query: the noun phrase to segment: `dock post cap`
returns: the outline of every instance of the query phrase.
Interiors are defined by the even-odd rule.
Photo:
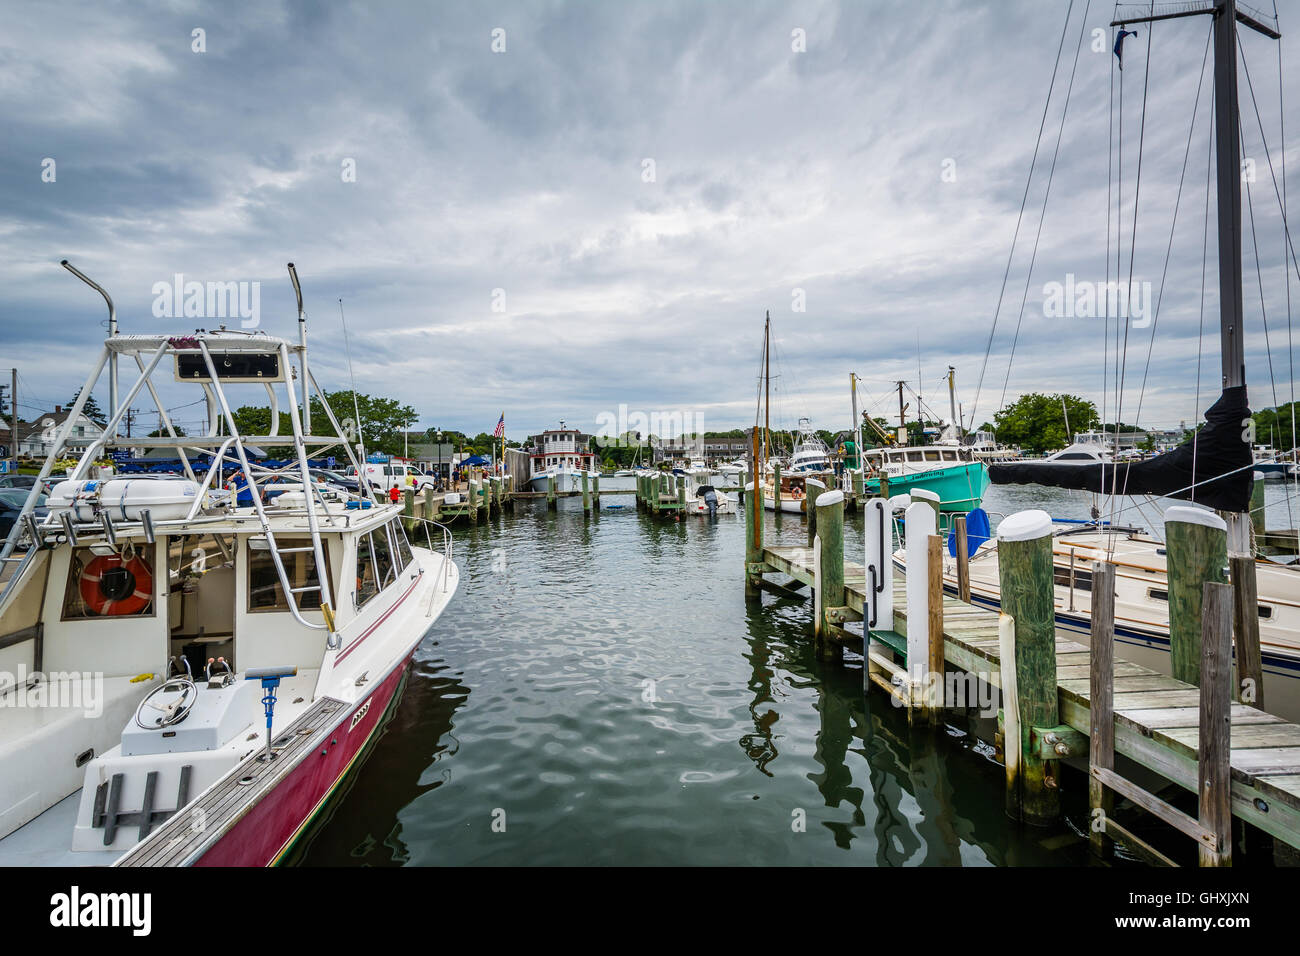
[[[1000,522],[997,531],[998,541],[1026,541],[1049,536],[1053,533],[1053,521],[1048,513],[1038,509],[1031,509],[1012,514]]]
[[[887,502],[890,509],[895,511],[904,510],[911,504],[912,499],[909,493],[899,493],[888,498]]]
[[[938,494],[927,489],[921,488],[914,488],[910,493],[913,500],[923,500],[937,502],[941,500]]]
[[[822,489],[827,487],[825,483],[815,478],[809,478],[805,480],[805,487],[809,485],[814,485]]]
[[[842,503],[844,499],[844,495],[842,491],[838,490],[835,490],[819,495],[816,501],[816,505],[819,509],[824,506],[831,506]]]
[[[744,486],[744,491],[752,491],[755,486],[755,481],[749,481]]]
[[[1225,521],[1214,513],[1208,510],[1191,506],[1177,505],[1167,509],[1164,515],[1165,523],[1178,522],[1201,525],[1226,531],[1227,525]]]

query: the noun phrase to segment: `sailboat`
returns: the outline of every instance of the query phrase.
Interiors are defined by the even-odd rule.
[[[1249,420],[1242,330],[1241,197],[1239,112],[1237,88],[1237,24],[1277,40],[1281,34],[1238,7],[1234,0],[1220,1],[1163,15],[1165,20],[1206,14],[1214,16],[1214,119],[1219,267],[1221,394],[1205,413],[1206,424],[1189,443],[1145,461],[1124,461],[1112,456],[1097,456],[1096,460],[998,463],[989,468],[993,483],[1039,484],[1109,496],[1173,497],[1216,510],[1226,520],[1229,553],[1254,554],[1248,517],[1255,464],[1251,444],[1243,439],[1242,423]],[[1115,641],[1127,645],[1123,656],[1169,672],[1169,608],[1164,543],[1141,529],[1108,524],[1098,520],[1064,525],[1054,539],[1056,628],[1086,643],[1090,619],[1090,561],[1105,560],[1117,565]],[[1263,699],[1272,713],[1300,720],[1300,570],[1257,556],[1258,611],[1264,673]],[[994,539],[979,545],[970,560],[972,601],[994,608],[1000,607],[997,543]],[[945,568],[945,589],[956,592],[955,562]],[[1150,18],[1133,16],[1111,24],[1122,29]],[[905,568],[905,554],[894,554],[895,566]]]
[[[327,497],[311,476],[310,459],[339,450],[360,474],[365,449],[355,451],[308,366],[305,314],[296,271],[288,266],[298,300],[299,341],[226,329],[179,334],[119,334],[108,293],[65,262],[64,266],[103,295],[110,307],[109,335],[0,554],[10,574],[0,597],[0,865],[259,866],[283,862],[299,851],[347,774],[359,765],[400,698],[414,650],[450,603],[459,582],[448,530],[420,519],[403,523],[402,506],[375,499],[367,482],[354,493],[338,487]],[[134,446],[176,453],[179,475],[92,478],[96,459]],[[154,378],[173,379],[205,403],[211,428],[188,436],[173,426]],[[110,387],[109,421],[98,438],[74,438],[72,427],[106,368]],[[144,391],[154,399],[166,436],[123,438],[118,426]],[[271,401],[269,435],[242,434],[229,396],[241,392]],[[48,510],[35,508],[42,484],[69,451],[81,451],[78,465],[53,489]],[[258,460],[254,448],[289,444],[295,451],[287,466]],[[140,375],[118,401],[118,359],[137,365]],[[282,478],[294,488],[264,503],[261,489]],[[276,435],[284,408],[293,434]]]

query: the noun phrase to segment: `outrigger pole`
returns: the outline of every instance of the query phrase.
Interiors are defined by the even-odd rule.
[[[108,328],[110,337],[115,337],[118,333],[117,321],[114,303],[106,290],[64,259],[60,261],[63,267],[99,293],[105,299],[109,312]],[[115,417],[118,405],[118,382],[117,359],[116,353],[112,353],[109,362],[109,417]],[[116,429],[114,425],[113,438],[116,434]]]

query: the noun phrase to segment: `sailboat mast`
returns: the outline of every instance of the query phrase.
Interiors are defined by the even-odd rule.
[[[1111,27],[1208,14],[1213,16],[1216,176],[1222,385],[1224,389],[1245,386],[1243,318],[1242,300],[1240,134],[1237,72],[1237,23],[1275,40],[1281,39],[1278,31],[1238,8],[1236,0],[1219,0],[1212,8],[1195,8],[1112,21]],[[1223,512],[1228,528],[1228,549],[1234,553],[1249,553],[1249,528],[1245,512]]]
[[[905,433],[906,429],[904,395],[903,391],[905,382],[901,380],[897,382],[899,402],[900,430]]]
[[[764,352],[764,408],[765,414],[763,444],[763,457],[761,466],[765,472],[769,453],[770,427],[770,311],[765,313]]]
[[[1222,388],[1245,384],[1243,339],[1241,326],[1243,297],[1242,286],[1241,186],[1236,31],[1236,0],[1222,0],[1214,15],[1215,99],[1219,290],[1221,312]]]

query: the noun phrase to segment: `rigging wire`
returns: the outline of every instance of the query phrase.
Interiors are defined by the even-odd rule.
[[[1137,225],[1140,200],[1141,176],[1144,154],[1145,124],[1147,109],[1149,86],[1150,56],[1153,34],[1153,23],[1147,22],[1147,46],[1144,67],[1144,79],[1139,131],[1137,166],[1135,174],[1133,212],[1130,239],[1130,253],[1126,294],[1131,297],[1132,282],[1135,262]],[[1115,459],[1119,459],[1119,426],[1122,421],[1122,412],[1127,366],[1127,353],[1129,324],[1126,320],[1123,324],[1124,328],[1122,352],[1117,353],[1116,408]],[[1117,488],[1119,468],[1115,467],[1112,471],[1112,511],[1114,507],[1114,496]],[[1121,493],[1126,490],[1128,473],[1126,468],[1124,485]],[[1112,540],[1112,554],[1114,545]]]
[[[1017,219],[992,323],[971,412],[971,424],[975,420],[979,399],[993,344],[1002,303],[1006,288],[1036,163],[1059,68],[1073,8],[1074,0],[1070,0],[1065,19],[1040,123]]]
[[[1043,226],[1045,222],[1055,170],[1067,117],[1073,85],[1077,70],[1079,55],[1083,42],[1091,0],[1088,0],[1080,26],[1079,40],[1075,50],[1072,68],[1066,92],[1060,124],[1047,179],[1038,226],[1036,232],[1015,330],[1008,359],[1007,369],[999,402],[999,410],[1005,407],[1005,398],[1027,300]]]

